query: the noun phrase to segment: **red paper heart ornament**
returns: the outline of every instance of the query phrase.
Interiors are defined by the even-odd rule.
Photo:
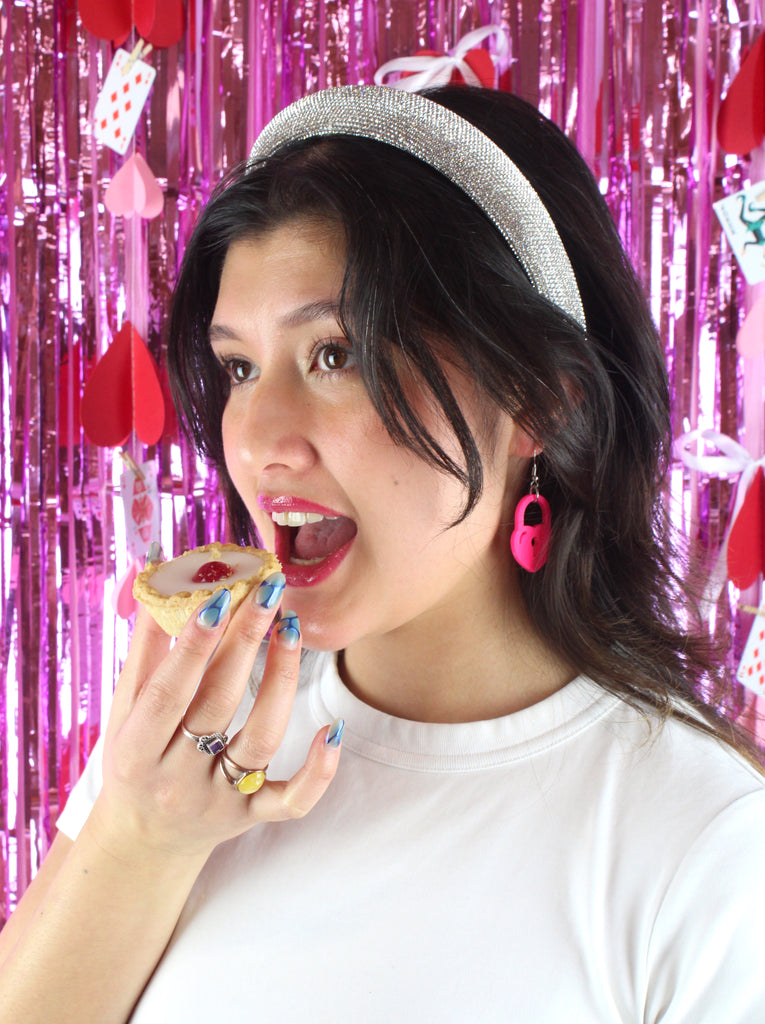
[[[137,214],[146,219],[152,219],[162,212],[164,196],[154,175],[141,155],[135,152],[125,161],[108,186],[104,198],[105,204],[112,213],[130,218]]]
[[[156,0],[150,2],[136,3],[135,19],[137,31],[156,48],[166,48],[175,44],[181,39],[184,29],[184,10],[182,0]]]
[[[757,470],[748,489],[731,529],[728,541],[727,556],[728,578],[740,589],[745,589],[755,582],[761,573],[765,574],[765,474],[761,465]]]
[[[181,39],[184,28],[184,10],[182,0],[78,0],[80,17],[86,30],[98,38],[108,40],[117,45],[123,43],[129,35],[134,24],[139,34],[156,48],[170,47]]]
[[[84,389],[81,405],[81,420],[86,435],[92,443],[103,446],[121,446],[133,430],[144,444],[158,443],[164,429],[165,407],[157,366],[144,341],[130,322],[126,321],[93,371]]]
[[[717,138],[722,148],[729,153],[745,155],[760,145],[765,137],[765,33],[762,33],[751,47],[720,105],[717,122]]]
[[[738,331],[736,339],[736,346],[740,355],[747,358],[753,358],[765,351],[765,295],[761,295],[751,307]]]
[[[130,3],[125,0],[78,0],[78,9],[83,25],[88,32],[100,39],[108,40],[118,45],[126,39],[130,33],[133,23]]]

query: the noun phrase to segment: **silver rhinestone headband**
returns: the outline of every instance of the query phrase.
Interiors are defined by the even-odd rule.
[[[553,221],[534,189],[509,157],[481,131],[455,113],[418,94],[377,86],[343,86],[330,88],[302,98],[278,113],[258,136],[250,155],[250,164],[271,155],[288,142],[329,135],[354,135],[379,141],[409,153],[433,167],[463,190],[489,217],[501,233],[536,289],[579,323],[582,328],[586,328],[584,312],[573,269]]]

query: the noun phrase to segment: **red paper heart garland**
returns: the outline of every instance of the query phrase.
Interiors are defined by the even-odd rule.
[[[164,48],[174,45],[181,39],[184,29],[184,10],[182,0],[79,0],[78,8],[81,20],[86,30],[98,38],[108,40],[117,45],[125,41],[130,34],[134,25],[140,36],[155,47]]]
[[[760,145],[765,137],[765,32],[756,39],[745,57],[719,108],[717,123],[717,135],[720,145],[726,152],[745,155]]]
[[[740,589],[745,589],[755,582],[760,574],[765,575],[765,474],[761,465],[757,470],[746,492],[745,497],[731,528],[728,541],[727,558],[728,578]]]
[[[161,439],[165,423],[165,408],[162,388],[156,364],[143,340],[130,322],[126,321],[118,332],[104,355],[96,365],[84,389],[81,404],[81,421],[86,435],[92,443],[103,446],[121,446],[133,431],[144,444],[155,444]]]

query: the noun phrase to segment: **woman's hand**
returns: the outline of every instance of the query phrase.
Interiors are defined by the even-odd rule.
[[[339,758],[337,729],[323,728],[315,737],[302,768],[288,781],[268,781],[251,796],[238,791],[221,772],[219,758],[200,751],[182,728],[197,736],[225,733],[245,693],[255,656],[273,619],[284,585],[282,574],[274,574],[248,597],[228,622],[226,592],[220,589],[188,623],[174,645],[144,610],[140,611],[127,661],[116,688],[105,743],[103,788],[87,824],[101,847],[120,857],[138,851],[206,858],[216,845],[249,829],[254,823],[299,817],[310,811],[325,791],[334,774]],[[256,701],[246,721],[225,752],[238,765],[251,770],[264,769],[278,750],[288,723],[297,684],[300,653],[298,618],[285,616],[275,624],[269,644],[265,670]]]
[[[261,822],[302,816],[316,804],[333,777],[339,756],[339,727],[322,728],[313,740],[304,765],[287,781],[267,781],[258,792],[247,796],[226,781],[217,757],[201,752],[180,725],[197,735],[225,732],[239,705],[258,649],[274,617],[284,582],[280,573],[247,599],[228,622],[226,597],[215,597],[188,623],[174,646],[143,610],[140,614],[126,664],[117,686],[105,741],[103,788],[77,840],[58,845],[53,871],[42,871],[23,900],[3,967],[0,1023],[97,1020],[103,1024],[125,1024],[163,952],[197,876],[214,847]],[[226,750],[233,762],[251,770],[265,767],[279,748],[289,719],[297,681],[300,645],[296,619],[282,619],[274,626],[260,692],[244,725]]]

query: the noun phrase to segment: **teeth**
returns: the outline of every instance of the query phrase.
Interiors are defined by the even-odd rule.
[[[302,526],[308,523],[315,523],[320,521],[325,518],[333,520],[339,517],[329,516],[325,517],[320,514],[308,512],[306,513],[289,511],[287,512],[272,512],[271,516],[274,523],[281,526],[298,527]]]

